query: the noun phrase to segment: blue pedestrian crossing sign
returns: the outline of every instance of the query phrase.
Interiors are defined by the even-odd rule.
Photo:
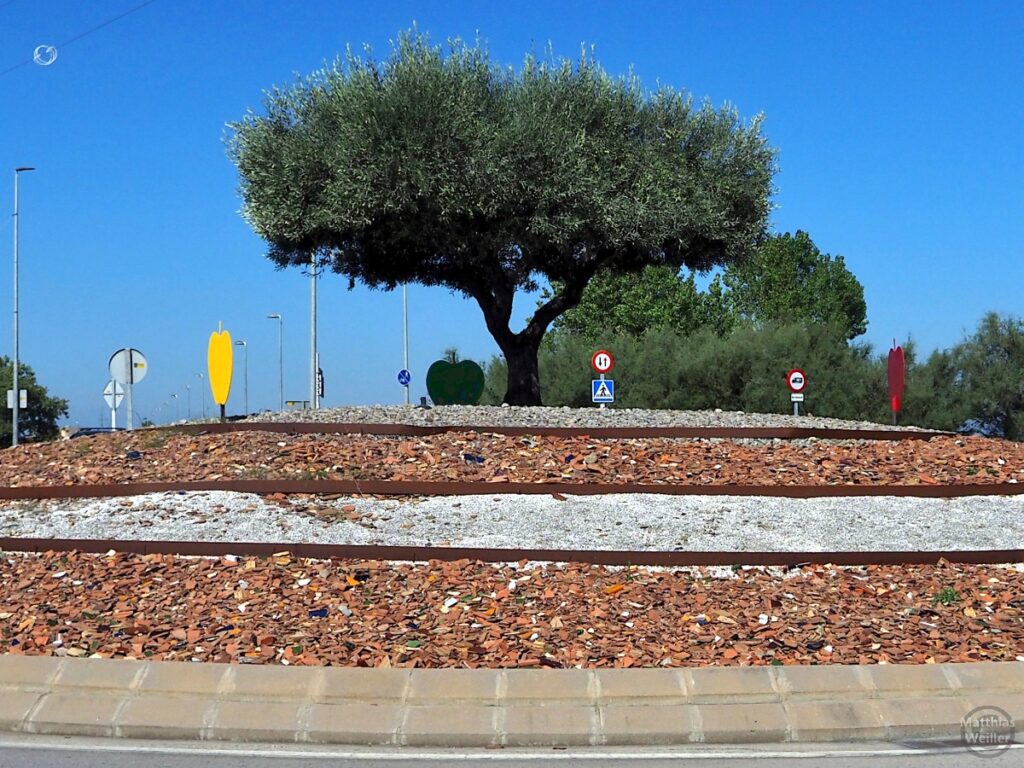
[[[398,374],[397,378],[400,385],[404,387],[409,385],[411,381],[411,374],[407,369],[402,369]]]
[[[604,379],[592,380],[592,403],[614,403],[614,380]]]

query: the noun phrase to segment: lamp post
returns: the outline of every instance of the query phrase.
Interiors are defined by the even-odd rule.
[[[283,382],[283,319],[281,313],[271,313],[267,315],[267,319],[274,319],[278,320],[279,328],[278,334],[279,348],[279,410],[284,411]]]
[[[207,416],[206,397],[206,391],[205,378],[202,373],[197,373],[196,376],[202,381],[201,386],[203,409],[202,413],[204,420]]]
[[[246,416],[249,414],[248,403],[247,365],[247,342],[243,340],[237,340],[234,345],[243,347],[244,353],[244,412]]]
[[[174,399],[175,413],[175,422],[179,421],[179,401],[177,393],[173,393],[169,396]]]
[[[187,398],[187,420],[190,421],[191,419],[190,393],[190,385],[186,383],[185,386]]]
[[[20,173],[36,170],[32,167],[23,166],[15,168],[14,201],[14,214],[13,288],[13,391],[12,414],[12,446],[17,446],[19,441],[19,411],[20,401],[19,378],[19,218],[19,179]]]
[[[319,393],[317,385],[318,363],[317,338],[317,266],[315,252],[311,258],[311,316],[310,339],[310,406],[314,409],[319,408]]]

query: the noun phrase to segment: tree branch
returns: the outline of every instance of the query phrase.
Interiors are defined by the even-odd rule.
[[[538,308],[523,331],[523,335],[539,338],[543,336],[551,322],[566,311],[576,306],[580,301],[587,285],[603,261],[598,255],[583,263],[579,269],[574,275],[572,280],[564,284],[562,290],[547,302]]]

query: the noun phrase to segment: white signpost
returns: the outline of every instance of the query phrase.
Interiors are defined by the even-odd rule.
[[[19,389],[19,409],[27,409],[27,389]],[[7,389],[7,407],[10,411],[14,409],[14,389]]]
[[[127,391],[128,429],[133,430],[133,401],[132,396],[133,384],[140,382],[145,376],[148,371],[148,364],[144,355],[138,350],[131,348],[123,348],[114,353],[110,359],[108,367],[114,382],[126,385]]]
[[[614,381],[606,379],[606,375],[614,368],[614,358],[611,353],[606,350],[598,350],[592,357],[592,368],[599,374],[600,378],[592,381],[592,401],[602,409],[608,404],[614,402]]]
[[[103,391],[104,398],[108,406],[111,410],[111,428],[115,430],[117,426],[116,419],[116,412],[124,397],[124,388],[120,382],[112,379],[107,384]]]
[[[799,369],[793,369],[786,373],[787,384],[791,392],[791,400],[793,404],[795,416],[799,416],[799,404],[804,401],[804,390],[807,384],[807,378],[805,373]]]

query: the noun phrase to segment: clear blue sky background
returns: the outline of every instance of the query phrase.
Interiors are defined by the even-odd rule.
[[[264,315],[279,311],[285,316],[286,398],[308,394],[308,277],[274,270],[238,212],[236,174],[223,149],[224,124],[260,106],[262,90],[319,67],[350,44],[369,43],[383,56],[396,33],[414,22],[437,38],[483,35],[498,61],[518,65],[525,51],[552,43],[557,54],[574,56],[582,42],[596,45],[599,59],[613,73],[633,67],[648,85],[659,80],[718,103],[731,101],[745,117],[765,112],[767,134],[780,153],[775,231],[807,230],[822,250],[843,255],[866,289],[870,323],[867,339],[880,348],[911,334],[923,350],[953,344],[988,310],[1021,314],[1024,277],[1024,53],[1024,11],[1019,3],[745,2],[387,2],[160,0],[62,49],[52,67],[28,64],[0,77],[0,206],[11,211],[14,166],[38,166],[22,183],[22,356],[52,391],[71,400],[71,423],[94,424],[110,419],[101,399],[110,353],[130,344],[149,356],[151,373],[136,389],[136,413],[150,417],[177,392],[185,417],[185,383],[192,384],[192,413],[201,409],[198,373],[205,370],[207,336],[219,322],[249,344],[249,409],[277,403],[276,324]],[[328,276],[321,282],[320,349],[327,382],[324,404],[401,402],[401,294],[346,289],[343,279]],[[413,394],[423,394],[423,371],[448,345],[479,361],[497,352],[475,304],[440,289],[410,289]],[[133,1],[0,0],[0,71],[29,58],[37,44],[65,41],[134,5]],[[7,266],[0,269],[0,354],[11,354],[11,282]],[[10,263],[11,225],[6,215],[0,227],[0,264]],[[231,410],[242,409],[240,376],[232,393]],[[517,315],[526,316],[533,302],[523,300]]]

